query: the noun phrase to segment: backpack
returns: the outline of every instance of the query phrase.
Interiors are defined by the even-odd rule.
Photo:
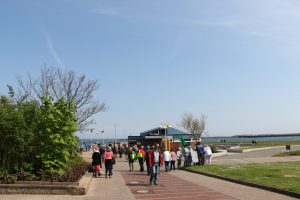
[[[131,152],[130,156],[130,160],[135,160],[135,153],[133,152]]]
[[[137,158],[143,158],[143,156],[140,150],[139,151],[137,155]]]

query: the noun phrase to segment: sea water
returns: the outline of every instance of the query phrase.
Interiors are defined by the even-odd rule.
[[[221,142],[222,140],[228,142],[250,142],[254,140],[258,142],[262,142],[279,141],[300,141],[300,136],[282,136],[278,137],[202,137],[202,141],[205,142]]]

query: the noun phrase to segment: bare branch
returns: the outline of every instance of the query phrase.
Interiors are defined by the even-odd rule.
[[[196,118],[190,113],[184,113],[181,118],[181,124],[180,124],[182,128],[186,130],[187,132],[191,133],[194,139],[199,140],[199,139],[203,133],[205,129],[206,121],[206,117],[203,115],[202,114],[200,119]]]
[[[72,100],[77,108],[76,119],[77,117],[78,130],[82,130],[86,128],[90,125],[92,121],[91,117],[97,113],[105,111],[107,108],[106,103],[95,100],[94,94],[99,87],[97,80],[88,80],[85,75],[78,75],[73,71],[65,71],[60,68],[51,68],[44,66],[41,70],[40,76],[37,78],[33,78],[29,73],[26,80],[19,76],[17,78],[19,85],[19,90],[22,97],[26,97],[31,100],[34,100],[40,103],[41,97],[46,95],[50,95],[56,100],[63,97],[67,100]]]

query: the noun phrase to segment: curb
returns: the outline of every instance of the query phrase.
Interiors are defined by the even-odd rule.
[[[191,170],[187,169],[182,169],[180,170],[186,171],[192,173],[203,175],[211,177],[216,178],[227,181],[239,184],[256,188],[262,189],[273,192],[288,196],[298,198],[300,199],[300,193],[295,192],[282,189],[276,188],[269,186],[253,183],[236,179],[234,179],[217,175],[204,172]]]

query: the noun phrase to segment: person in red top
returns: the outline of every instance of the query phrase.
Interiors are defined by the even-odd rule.
[[[164,165],[163,164],[163,160],[161,151],[159,149],[159,144],[156,144],[153,150],[152,148],[149,153],[149,161],[151,169],[150,181],[150,185],[157,185],[158,174],[159,172],[160,166]]]
[[[137,153],[137,157],[139,161],[140,168],[140,172],[144,172],[144,164],[145,152],[142,147],[143,146],[139,146],[139,149]]]

